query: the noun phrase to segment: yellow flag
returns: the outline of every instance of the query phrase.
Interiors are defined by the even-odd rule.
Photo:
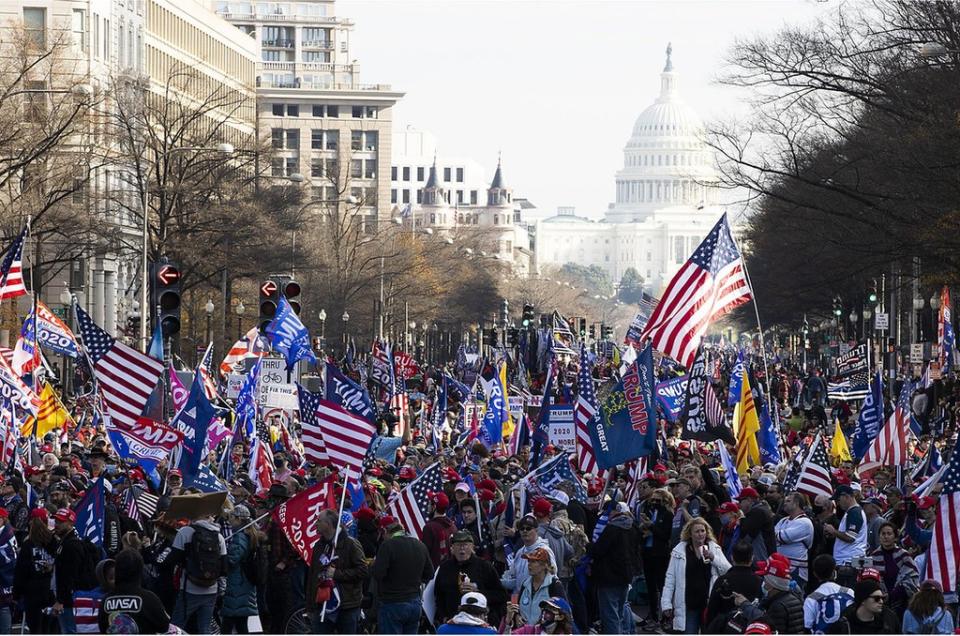
[[[49,383],[45,383],[40,396],[40,406],[36,420],[32,416],[26,420],[21,429],[21,435],[26,436],[34,434],[39,438],[55,428],[62,428],[66,426],[75,427],[75,423],[68,412],[63,406],[55,392]],[[34,422],[38,422],[34,431]]]
[[[839,420],[835,418],[835,430],[831,445],[830,454],[831,459],[834,466],[838,466],[845,461],[853,462],[852,457],[844,434],[840,426]]]
[[[737,471],[742,474],[747,473],[751,465],[757,465],[759,461],[759,449],[756,435],[759,431],[759,422],[747,375],[744,374],[741,389],[741,398],[735,408],[734,419],[736,442],[736,461]]]
[[[503,422],[502,427],[502,438],[506,438],[514,432],[515,428],[509,409],[508,383],[507,380],[507,365],[505,361],[500,365],[499,380],[501,384],[504,403],[504,409],[506,414],[506,418]]]

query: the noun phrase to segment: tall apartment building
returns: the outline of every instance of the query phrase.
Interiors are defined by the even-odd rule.
[[[388,85],[360,83],[359,66],[350,56],[350,33],[354,25],[350,20],[336,17],[334,0],[316,0],[305,2],[255,2],[231,0],[216,0],[214,9],[258,48],[257,94],[260,135],[269,134],[274,152],[269,173],[279,180],[302,175],[312,200],[330,201],[351,196],[356,198],[370,222],[389,217],[392,119],[392,106],[403,96]]]

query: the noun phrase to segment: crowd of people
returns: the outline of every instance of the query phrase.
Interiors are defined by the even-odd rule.
[[[491,447],[463,435],[469,427],[456,400],[449,400],[442,429],[423,429],[442,370],[430,369],[408,387],[412,395],[405,430],[398,429],[396,413],[380,416],[381,435],[403,435],[390,457],[367,456],[358,489],[344,489],[336,467],[297,462],[297,422],[271,421],[273,447],[272,485],[261,489],[250,476],[248,443],[225,442],[229,463],[212,451],[208,465],[229,491],[220,511],[192,518],[168,516],[172,500],[195,491],[176,468],[160,464],[160,483],[153,483],[138,465],[119,459],[103,431],[88,423],[69,431],[52,431],[39,440],[20,439],[15,466],[0,481],[0,633],[10,633],[19,620],[32,633],[250,633],[553,633],[954,633],[957,594],[924,575],[940,485],[918,498],[912,492],[929,475],[912,470],[936,447],[948,464],[955,442],[959,384],[939,379],[923,392],[921,436],[911,442],[909,463],[859,476],[854,461],[843,462],[831,472],[833,496],[810,497],[783,487],[796,449],[819,433],[834,434],[825,407],[849,430],[854,418],[846,404],[828,404],[823,377],[780,363],[766,379],[760,365],[746,365],[754,385],[782,414],[783,462],[752,467],[732,497],[717,445],[680,439],[681,424],[660,419],[661,443],[651,456],[601,475],[580,473],[572,461],[572,477],[526,493],[519,485],[535,467],[566,453],[561,447],[506,443]],[[326,506],[312,519],[318,539],[307,564],[272,512],[332,474],[342,511]],[[437,462],[442,464],[442,488],[425,492],[424,525],[415,531],[388,510],[401,491]],[[98,546],[78,533],[76,504],[100,477],[107,486],[102,541]],[[714,383],[724,392],[734,357],[720,355]],[[612,371],[609,362],[594,369],[596,379]],[[571,399],[561,381],[554,400]]]

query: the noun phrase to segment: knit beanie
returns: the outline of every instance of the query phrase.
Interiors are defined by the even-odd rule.
[[[855,584],[854,591],[855,605],[858,606],[871,595],[881,589],[880,585],[877,581],[870,579],[865,579]]]
[[[769,587],[781,591],[788,591],[790,588],[791,579],[777,576],[773,574],[768,574],[764,576],[764,580]]]

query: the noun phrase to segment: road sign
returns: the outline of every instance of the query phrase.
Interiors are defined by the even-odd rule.
[[[285,404],[271,404],[284,398],[276,398],[276,394],[291,394],[289,386],[299,381],[299,363],[295,364],[290,374],[290,384],[287,380],[286,361],[281,358],[266,358],[262,358],[259,380],[259,399],[263,404],[279,406],[286,408]],[[282,387],[274,391],[274,387]]]
[[[922,364],[924,357],[924,347],[923,343],[912,343],[910,347],[910,364]]]
[[[261,292],[264,296],[269,296],[273,294],[277,291],[277,283],[271,280],[268,280],[263,283],[260,288]]]
[[[885,330],[889,329],[889,314],[885,313],[877,313],[875,317],[875,329],[880,330]]]
[[[162,265],[157,274],[158,279],[165,285],[170,285],[179,280],[181,275],[179,270],[175,267],[171,265]]]

